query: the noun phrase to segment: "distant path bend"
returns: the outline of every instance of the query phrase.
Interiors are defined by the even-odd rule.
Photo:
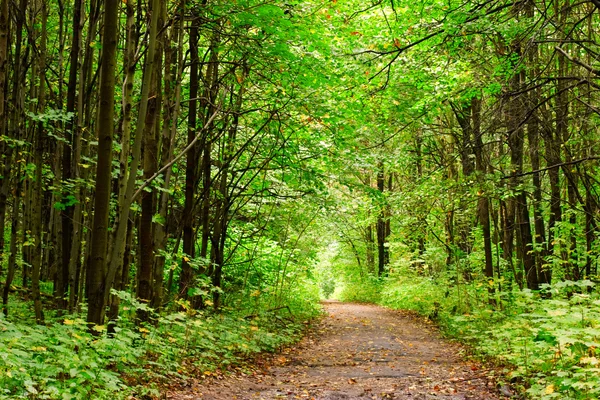
[[[236,399],[318,399],[322,400],[361,399],[500,399],[492,382],[488,380],[486,372],[478,365],[462,360],[459,355],[460,347],[441,338],[434,328],[408,313],[370,305],[330,302],[325,302],[324,306],[329,315],[323,320],[316,333],[307,337],[296,347],[281,355],[274,357],[273,362],[252,376],[234,376],[205,385],[196,385],[187,392],[171,393],[168,398],[174,400],[203,399],[227,400]]]

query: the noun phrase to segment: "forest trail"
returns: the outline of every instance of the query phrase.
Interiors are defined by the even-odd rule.
[[[199,382],[184,392],[171,392],[167,398],[172,400],[207,399],[428,399],[499,399],[493,383],[488,380],[488,373],[478,365],[462,360],[459,355],[460,347],[442,339],[432,326],[406,312],[390,310],[373,305],[327,302],[323,305],[328,314],[313,333],[306,337],[297,346],[275,356],[252,375],[239,375],[209,382]]]

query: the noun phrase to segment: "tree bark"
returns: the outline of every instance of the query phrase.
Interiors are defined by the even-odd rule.
[[[180,297],[187,299],[189,294],[188,292],[194,284],[194,280],[195,274],[189,262],[195,255],[194,209],[195,203],[195,190],[197,181],[196,172],[198,161],[197,150],[197,146],[193,146],[187,153],[187,159],[185,171],[185,201],[183,215],[183,252],[186,256],[182,261],[182,269],[179,286],[179,293]],[[188,144],[192,143],[196,136],[197,124],[197,101],[199,81],[198,76],[199,71],[198,42],[198,32],[197,19],[192,24],[189,35],[190,67],[190,100],[188,106],[188,125],[187,140]]]
[[[387,240],[388,234],[389,236],[388,230],[386,210],[387,207],[385,199],[385,174],[383,164],[380,164],[378,168],[377,177],[377,188],[380,193],[379,204],[379,212],[376,226],[377,236],[378,260],[378,275],[382,277],[385,273],[385,269],[389,262],[389,252]]]
[[[105,297],[105,291],[107,291],[106,268],[106,260],[108,248],[108,229],[109,205],[111,185],[114,106],[114,98],[117,44],[118,40],[118,22],[119,0],[105,0],[104,21],[102,45],[102,57],[100,77],[100,105],[98,116],[97,134],[98,138],[98,149],[97,168],[94,203],[93,231],[90,255],[91,259],[89,265],[87,290],[88,306],[87,321],[91,326],[104,324],[106,302]],[[90,328],[91,332],[97,334],[96,330]]]
[[[32,294],[36,323],[41,324],[45,321],[42,309],[40,286],[40,277],[42,265],[42,197],[43,191],[42,187],[43,151],[43,140],[44,126],[40,121],[35,129],[33,142],[34,150],[34,164],[36,168],[35,176],[33,184],[32,199],[32,221],[31,230],[34,243],[33,247],[32,268]],[[45,88],[47,25],[47,15],[46,0],[40,0],[41,16],[41,27],[38,66],[38,80],[37,95],[38,101],[37,105],[39,114],[45,112]]]
[[[515,225],[508,225],[514,233],[516,229],[517,242],[516,249],[517,257],[524,270],[527,287],[533,290],[537,290],[539,286],[535,261],[533,254],[533,242],[526,193],[520,188],[521,182],[520,175],[523,169],[524,145],[524,131],[522,125],[524,105],[518,98],[510,98],[508,102],[507,122],[508,142],[510,153],[512,176],[510,181],[509,188],[514,194],[509,200],[510,224],[515,222]],[[520,85],[523,80],[523,73],[515,72],[510,82],[511,91],[516,92],[520,89]],[[512,231],[505,240],[512,242]],[[520,49],[517,44],[515,48],[515,53],[520,54]],[[516,280],[520,278],[515,275]]]
[[[162,147],[164,156],[162,164],[168,164],[173,158],[177,133],[177,120],[179,119],[184,56],[183,45],[183,34],[184,8],[182,7],[179,25],[174,26],[171,32],[173,40],[171,41],[165,36],[165,88],[165,97],[167,104],[164,111]],[[169,196],[165,190],[160,194],[158,214],[161,220],[155,227],[155,241],[157,251],[164,252],[156,255],[154,269],[154,283],[152,308],[159,310],[162,304],[165,257],[164,253],[167,249],[167,242],[168,234],[167,227]],[[164,175],[164,188],[169,189],[171,182],[172,168],[168,168]],[[174,42],[179,44],[175,50],[170,44]]]
[[[148,103],[155,58],[156,46],[156,39],[159,13],[152,13],[151,19],[146,57],[144,68],[139,110],[131,159],[127,180],[127,185],[119,200],[118,207],[120,211],[113,229],[115,233],[114,239],[112,243],[110,262],[106,276],[105,296],[107,301],[116,275],[121,269],[126,238],[128,220],[137,178],[137,172],[140,162],[143,139],[143,135],[148,107]],[[159,9],[159,0],[152,0],[152,9],[156,10]]]
[[[0,0],[0,136],[4,135],[8,137],[8,117],[6,103],[7,98],[8,80],[7,82],[8,72],[9,29],[10,25],[8,0]],[[3,141],[0,145],[0,169],[3,173],[0,179],[0,274],[2,274],[2,270],[4,258],[4,249],[5,245],[4,232],[6,217],[8,192],[10,181],[10,176],[12,151],[8,145]]]
[[[494,279],[494,272],[490,223],[489,200],[488,194],[482,184],[484,182],[487,170],[487,166],[485,160],[483,137],[483,133],[481,130],[481,99],[474,97],[471,101],[471,111],[473,131],[475,162],[480,185],[478,200],[478,218],[482,231],[484,242],[484,250],[485,262],[484,273],[487,278]],[[494,302],[493,296],[495,285],[488,286],[490,304]]]
[[[152,17],[151,28],[155,29],[153,46],[155,46],[152,74],[148,102],[148,110],[145,117],[144,142],[143,175],[145,179],[152,177],[158,169],[158,155],[157,130],[156,126],[159,112],[159,82],[161,75],[162,52],[157,43],[156,34],[159,28],[158,24],[161,14],[161,1],[153,1],[151,13]],[[155,212],[155,193],[151,190],[144,190],[141,200],[142,213],[141,211],[139,238],[141,254],[138,274],[137,297],[141,301],[149,304],[152,300],[154,253],[153,219]],[[148,320],[148,315],[144,310],[140,310],[137,317],[143,321]]]

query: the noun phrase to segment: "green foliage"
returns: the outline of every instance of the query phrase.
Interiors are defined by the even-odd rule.
[[[435,289],[436,285],[435,279],[411,276],[396,276],[389,279],[383,287],[380,302],[381,304],[391,308],[413,310],[423,315],[432,315],[440,302],[444,300],[444,293]]]
[[[0,317],[0,330],[2,334],[0,342],[0,398],[10,399],[25,398],[58,399],[109,398],[126,388],[119,375],[120,371],[133,367],[143,353],[143,349],[132,345],[139,335],[128,330],[112,339],[94,337],[87,332],[85,322],[78,317],[69,317],[48,327],[17,324]]]
[[[392,308],[413,310],[439,323],[447,335],[470,345],[471,351],[480,356],[490,357],[505,366],[506,376],[532,398],[541,399],[584,399],[595,398],[600,395],[600,380],[598,373],[600,338],[600,295],[592,281],[561,281],[545,288],[539,293],[514,289],[497,293],[495,299],[503,299],[494,306],[487,302],[487,285],[480,281],[474,281],[462,286],[453,286],[447,277],[432,278],[405,271],[390,277],[380,286],[381,294],[377,302]],[[356,301],[372,301],[377,298],[363,289],[351,298]]]
[[[320,283],[320,290],[322,295],[325,299],[329,299],[333,294],[335,291],[336,287],[335,280],[330,276],[326,276]]]
[[[378,303],[381,298],[382,285],[380,280],[374,277],[370,277],[364,280],[346,281],[336,294],[339,299],[343,301],[356,302]]]
[[[179,302],[178,306],[185,311],[156,316],[156,324],[139,327],[135,324],[136,311],[142,308],[149,310],[146,304],[137,302],[128,292],[118,292],[124,307],[113,334],[107,334],[105,326],[92,327],[100,336],[91,335],[85,322],[77,315],[63,316],[47,326],[30,325],[10,321],[0,315],[0,399],[113,399],[142,394],[158,394],[156,384],[171,379],[182,379],[198,373],[209,374],[217,370],[241,364],[258,352],[274,351],[298,339],[308,320],[319,314],[314,306],[304,307],[305,312],[270,311],[262,308],[250,316],[241,311],[226,310],[220,313],[200,312],[193,309],[185,302]],[[296,304],[294,310],[298,311],[300,306]]]
[[[477,345],[477,350],[506,363],[511,366],[510,377],[521,382],[527,389],[527,393],[533,398],[585,399],[598,397],[600,390],[600,380],[597,376],[597,359],[598,355],[597,349],[600,344],[600,310],[599,293],[593,288],[594,284],[589,281],[561,281],[546,289],[548,298],[542,298],[540,294],[528,291],[511,293],[515,299],[502,310],[493,310],[482,307],[471,314],[454,317],[453,322],[457,333],[461,339]]]

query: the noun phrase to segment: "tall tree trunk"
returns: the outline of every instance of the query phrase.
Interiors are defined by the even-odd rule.
[[[384,168],[382,163],[379,164],[377,175],[377,188],[380,193],[379,206],[379,212],[376,226],[377,234],[378,262],[378,275],[383,276],[385,272],[385,269],[389,261],[389,252],[387,240],[387,235],[388,233],[386,209],[387,207],[385,199],[385,181]]]
[[[0,0],[0,135],[8,136],[8,115],[6,106],[8,83],[8,71],[9,25],[10,27],[8,0]],[[2,273],[4,250],[5,245],[4,232],[5,227],[8,192],[10,181],[10,176],[12,151],[3,141],[0,145],[0,171],[4,172],[0,178],[0,274]]]
[[[488,194],[482,184],[480,183],[478,202],[478,220],[482,230],[484,242],[484,250],[485,262],[484,273],[487,278],[494,279],[494,272],[490,223],[489,200]],[[479,181],[484,182],[487,170],[484,153],[483,133],[481,130],[481,99],[474,97],[471,101],[471,112],[473,131],[475,162]],[[494,302],[493,296],[495,286],[491,285],[488,288],[490,298],[489,299],[490,303]]]
[[[133,96],[134,82],[137,62],[136,55],[136,49],[139,35],[135,23],[135,0],[130,0],[125,3],[126,25],[126,41],[123,58],[124,62],[124,74],[122,90],[122,103],[120,132],[121,140],[121,149],[119,161],[120,172],[117,187],[117,194],[118,203],[116,212],[117,216],[113,223],[113,228],[110,236],[109,249],[112,249],[109,264],[109,270],[115,268],[114,286],[116,290],[123,290],[120,284],[123,280],[119,277],[123,274],[121,270],[125,257],[123,253],[126,249],[126,245],[122,245],[117,241],[126,240],[120,237],[122,229],[121,224],[127,224],[126,235],[131,224],[128,216],[126,221],[121,222],[124,216],[120,216],[121,212],[127,201],[126,197],[128,181],[128,165],[130,153],[131,130],[133,117]],[[118,295],[111,295],[109,299],[109,318],[112,322],[108,325],[109,333],[114,333],[114,329],[118,315],[120,300]]]
[[[45,130],[42,122],[39,122],[35,130],[33,142],[34,150],[34,164],[36,168],[35,176],[33,184],[32,199],[32,221],[31,230],[34,241],[32,265],[32,296],[34,304],[35,319],[38,324],[42,324],[44,320],[42,308],[40,288],[40,274],[42,265],[42,195],[43,191],[42,187],[43,151],[43,134]],[[37,105],[39,113],[45,113],[45,83],[46,61],[47,23],[47,10],[45,0],[40,0],[41,16],[41,27],[38,66],[38,80],[37,95],[38,101]]]
[[[563,79],[556,79],[556,86],[557,95],[555,97],[555,124],[554,131],[550,128],[543,130],[546,153],[547,166],[554,166],[560,164],[562,160],[561,154],[562,142],[563,137],[568,128],[567,123],[568,111],[567,86],[568,82]],[[550,184],[550,212],[548,226],[548,232],[547,251],[548,255],[552,255],[554,251],[555,235],[555,226],[562,221],[562,215],[560,181],[559,175],[560,171],[559,167],[549,168],[548,173]],[[562,53],[557,53],[558,66],[558,77],[564,76],[567,61]],[[563,15],[560,9],[561,2],[554,2],[555,10],[555,15]],[[562,21],[563,16],[559,17]]]
[[[196,172],[198,160],[197,151],[197,146],[193,146],[187,153],[187,159],[185,171],[185,200],[183,216],[183,251],[186,256],[182,262],[182,269],[179,286],[179,293],[181,297],[188,299],[188,292],[194,284],[194,272],[188,260],[195,256],[194,210],[195,200],[195,190],[197,181]],[[190,29],[189,37],[190,65],[190,99],[188,107],[188,125],[187,140],[188,146],[195,138],[198,127],[197,120],[197,103],[199,79],[198,80],[199,68],[198,45],[198,23],[195,19]]]
[[[73,37],[70,54],[69,78],[67,92],[67,102],[66,109],[67,113],[73,113],[66,127],[66,133],[71,135],[69,143],[63,143],[62,174],[65,183],[73,178],[73,159],[72,155],[77,134],[76,129],[77,129],[75,109],[76,104],[78,64],[80,40],[81,0],[74,0],[74,11],[72,25],[73,33]],[[67,304],[65,300],[67,294],[69,282],[69,270],[73,233],[73,226],[74,210],[72,205],[68,205],[61,211],[62,235],[62,245],[61,247],[62,259],[57,272],[56,288],[57,306],[60,308],[66,308]],[[75,196],[75,193],[71,193],[63,189],[63,202],[69,196]]]
[[[118,219],[115,223],[116,227],[113,227],[115,234],[111,250],[110,262],[106,276],[106,285],[104,295],[107,301],[117,272],[121,270],[130,209],[132,203],[134,199],[134,193],[137,177],[137,171],[140,163],[142,146],[148,108],[148,103],[154,66],[156,47],[156,39],[158,28],[158,19],[159,13],[152,13],[150,25],[148,43],[145,62],[140,100],[139,110],[135,133],[135,137],[132,152],[127,181],[127,185],[119,200],[118,206],[119,212]],[[152,10],[159,10],[159,0],[152,0]]]
[[[208,253],[208,244],[215,242],[209,240],[211,222],[210,222],[212,182],[211,168],[212,164],[212,142],[217,140],[213,134],[213,123],[208,121],[216,110],[217,95],[219,88],[219,68],[218,47],[220,40],[218,33],[215,33],[211,41],[208,51],[210,57],[205,76],[205,89],[203,98],[200,104],[200,112],[204,117],[202,122],[204,127],[208,124],[202,136],[200,147],[202,150],[202,157],[200,178],[203,182],[201,195],[202,205],[201,215],[202,229],[200,253],[200,257],[206,258]]]
[[[154,259],[154,247],[153,220],[155,213],[155,193],[151,190],[142,193],[141,204],[142,210],[141,215],[139,236],[141,253],[138,277],[137,296],[139,300],[148,303],[152,302],[152,286]],[[152,76],[150,87],[144,134],[144,144],[143,175],[145,180],[150,178],[158,171],[158,150],[157,135],[158,129],[156,128],[159,112],[159,83],[161,76],[162,52],[155,35],[155,47]],[[152,5],[152,21],[151,25],[158,33],[158,24],[161,14],[161,1],[155,1]],[[142,320],[148,320],[148,315],[144,312],[139,312],[138,317]]]
[[[95,137],[94,131],[97,127],[94,123],[99,107],[97,91],[93,89],[97,86],[96,76],[93,72],[95,67],[96,48],[93,44],[97,38],[102,17],[101,8],[101,0],[91,0],[89,4],[89,12],[87,16],[87,31],[85,44],[81,47],[84,52],[83,63],[80,73],[79,83],[80,87],[78,104],[80,105],[81,121],[81,157],[93,157],[89,143]],[[81,234],[82,239],[79,243],[81,256],[76,260],[76,291],[74,288],[74,304],[83,299],[87,285],[90,260],[92,229],[86,229]],[[83,226],[93,226],[93,202],[87,201],[82,205],[83,209],[82,214]],[[81,169],[81,179],[85,180],[93,171]],[[84,195],[90,193],[91,198],[94,192],[84,187]]]
[[[534,253],[538,279],[540,284],[549,284],[551,281],[551,271],[545,264],[545,260],[548,254],[547,249],[545,246],[546,236],[544,219],[542,213],[542,180],[539,172],[532,174],[533,190],[533,199],[532,206],[533,210],[535,234],[534,239],[536,249]],[[540,103],[540,89],[534,89],[529,94],[527,107],[529,118],[527,125],[527,134],[529,145],[529,156],[532,170],[536,171],[540,169],[540,122],[541,114],[535,109]],[[533,81],[538,78],[540,72],[538,67],[539,61],[538,44],[534,41],[528,44],[527,55],[527,60],[529,64],[528,77],[529,81]],[[535,15],[535,5],[533,0],[529,0],[526,6],[526,14],[528,18],[533,19]]]
[[[78,113],[76,109],[77,89],[77,78],[80,65],[79,58],[81,43],[82,18],[81,11],[82,7],[81,0],[74,0],[74,9],[72,25],[72,39],[70,55],[69,78],[67,92],[67,99],[66,112],[72,114],[66,128],[67,134],[71,134],[70,143],[63,144],[62,172],[64,181],[74,178],[78,178],[78,174],[74,174],[74,169],[79,169],[79,160],[75,160],[73,156],[73,150],[79,155],[80,151],[77,146],[80,142],[79,133]],[[62,259],[57,272],[57,285],[56,289],[57,305],[60,309],[66,309],[68,305],[67,296],[69,284],[72,283],[72,261],[72,253],[71,248],[78,245],[72,240],[78,237],[79,227],[74,227],[73,221],[79,222],[75,217],[75,211],[73,205],[68,205],[61,213],[62,235],[62,244],[61,249]],[[83,201],[77,193],[70,193],[63,190],[63,199],[69,196],[75,196],[78,202]]]
[[[88,305],[87,322],[91,324],[100,325],[104,324],[106,302],[105,297],[106,285],[106,264],[108,245],[108,229],[109,205],[111,184],[114,105],[115,76],[116,66],[116,53],[118,38],[118,22],[119,0],[105,0],[104,21],[102,44],[102,57],[100,77],[100,105],[98,116],[97,134],[98,138],[98,153],[94,205],[93,228],[87,289]]]
[[[473,157],[473,138],[474,134],[472,108],[472,104],[456,105],[451,103],[454,114],[461,128],[461,134],[458,138],[460,145],[460,155],[463,179],[466,183],[471,179],[475,168]],[[455,215],[454,222],[455,229],[456,247],[461,250],[461,256],[465,257],[471,252],[472,244],[469,237],[472,224],[472,217],[461,212]],[[462,195],[459,201],[459,211],[468,208]]]
[[[524,131],[522,125],[524,115],[522,102],[517,98],[508,99],[507,125],[512,175],[509,185],[511,191],[515,193],[509,200],[510,223],[515,222],[512,229],[516,230],[517,242],[516,251],[517,257],[524,270],[526,284],[529,289],[538,290],[537,270],[533,253],[533,243],[526,193],[520,188],[521,182],[520,175],[523,169],[524,143]],[[523,76],[521,72],[515,72],[510,82],[511,92],[516,93],[520,88]],[[514,48],[515,54],[521,54],[520,48],[518,44]],[[512,241],[512,234],[505,239]],[[515,275],[516,280],[520,278]]]
[[[516,192],[518,184],[518,178],[515,176],[521,171],[523,144],[522,129],[519,127],[521,114],[519,100],[512,98],[506,99],[506,109],[505,114],[507,134],[507,138],[511,160],[511,169],[513,177],[509,180],[507,190],[512,192]],[[503,213],[503,240],[502,244],[503,256],[512,268],[515,280],[521,289],[523,285],[522,266],[516,267],[513,258],[515,233],[516,229],[517,207],[517,195],[513,195],[504,202]],[[509,79],[509,88],[510,92],[518,92],[521,82],[519,72],[513,72],[513,76]],[[520,46],[515,43],[512,47],[513,54],[517,55],[521,54]],[[517,252],[520,250],[517,244]]]
[[[10,117],[8,123],[8,137],[21,140],[22,130],[23,100],[23,91],[25,76],[22,60],[23,37],[22,32],[25,21],[26,0],[20,0],[14,11],[16,20],[15,27],[15,43],[12,86],[11,93],[11,104]],[[12,217],[7,277],[5,283],[3,294],[3,314],[8,315],[8,296],[16,271],[19,235],[22,219],[21,208],[23,184],[23,179],[16,179],[12,208]],[[6,203],[12,168],[12,158],[16,159],[18,152],[11,149],[6,156],[2,184],[0,191],[0,208],[6,207]],[[20,178],[22,162],[16,162],[15,176]],[[2,234],[5,229],[2,225]]]
[[[183,48],[183,34],[184,8],[181,6],[181,14],[180,23],[171,30],[173,39],[170,43],[168,39],[165,35],[165,70],[166,74],[165,85],[165,98],[168,104],[165,108],[162,132],[163,154],[166,154],[161,164],[168,164],[173,158],[177,133],[177,121],[179,116],[181,93],[182,86],[183,60],[184,53]],[[169,194],[165,191],[160,193],[159,208],[158,212],[161,222],[155,226],[155,237],[156,249],[161,251],[155,259],[154,276],[153,301],[151,305],[155,309],[159,309],[162,302],[165,258],[164,253],[166,251],[168,234],[167,227],[167,218],[169,199]],[[172,168],[168,168],[165,172],[164,179],[164,188],[169,189],[172,175]],[[178,42],[178,47],[174,50],[170,44]]]

